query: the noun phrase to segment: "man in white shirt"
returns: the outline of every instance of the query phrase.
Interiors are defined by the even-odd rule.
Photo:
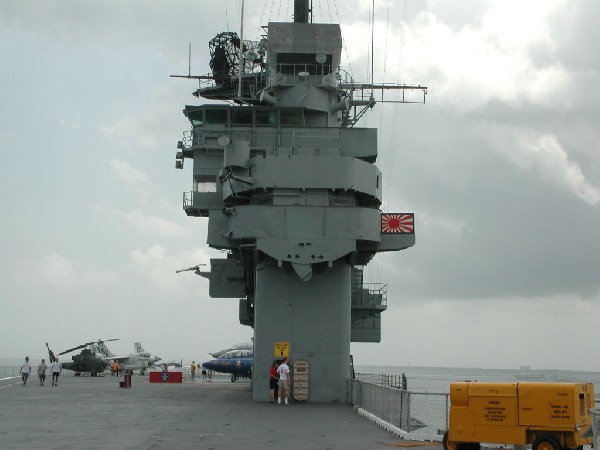
[[[51,366],[52,376],[52,386],[58,386],[58,379],[60,374],[62,370],[62,366],[61,365],[58,361],[58,357],[55,357],[55,359]]]
[[[41,359],[41,363],[38,367],[38,377],[40,381],[40,387],[43,386],[45,381],[46,375],[47,366],[45,362],[45,359]]]
[[[279,385],[278,400],[278,404],[281,404],[282,396],[285,400],[285,404],[288,404],[289,386],[289,376],[290,372],[288,364],[288,359],[289,358],[285,357],[281,365],[277,368],[277,372],[279,376]]]
[[[23,385],[24,386],[26,385],[28,378],[31,372],[31,366],[29,362],[29,358],[30,357],[26,356],[25,361],[22,365],[19,371],[22,377]]]

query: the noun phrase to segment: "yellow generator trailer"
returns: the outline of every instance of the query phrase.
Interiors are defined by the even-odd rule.
[[[580,450],[583,445],[593,443],[592,422],[589,410],[594,407],[594,388],[592,383],[541,383],[535,382],[505,383],[454,382],[450,386],[450,399],[449,430],[445,433],[443,443],[445,450],[478,450],[481,442],[520,445],[532,444],[532,450],[552,450],[575,449]]]

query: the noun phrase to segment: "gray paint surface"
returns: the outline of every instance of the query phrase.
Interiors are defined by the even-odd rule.
[[[103,449],[112,448],[135,449],[345,449],[384,449],[402,440],[361,417],[347,404],[305,404],[277,405],[253,402],[248,381],[230,382],[227,376],[218,376],[210,383],[201,381],[179,384],[148,384],[148,378],[135,375],[132,379],[132,389],[118,388],[118,378],[109,376],[97,378],[62,376],[58,387],[52,387],[47,380],[45,387],[38,387],[36,379],[31,379],[26,387],[22,387],[19,378],[0,381],[0,447],[14,449]]]
[[[198,96],[229,101],[236,97],[236,105],[209,105],[185,108],[184,112],[195,125],[182,149],[182,158],[193,159],[194,191],[200,183],[215,183],[214,192],[203,194],[192,192],[184,207],[188,215],[208,218],[208,245],[228,252],[228,262],[211,261],[215,274],[210,276],[212,297],[240,296],[240,322],[254,327],[254,400],[268,402],[269,367],[275,357],[275,342],[288,342],[291,360],[306,360],[309,366],[310,402],[343,402],[350,370],[350,340],[378,342],[380,338],[380,314],[386,307],[382,296],[373,295],[360,305],[353,298],[363,291],[362,276],[359,285],[352,285],[351,278],[355,266],[366,265],[376,252],[399,250],[414,245],[414,235],[383,235],[381,231],[381,172],[374,164],[377,154],[377,130],[349,128],[348,109],[351,93],[341,88],[339,69],[342,44],[339,24],[269,23],[265,67],[257,72],[243,74],[241,91],[236,90],[239,79],[233,67],[227,82],[197,91]]]
[[[310,282],[302,282],[294,272],[284,272],[273,264],[261,264],[256,272],[255,338],[254,361],[255,381],[253,399],[259,401],[269,400],[268,382],[259,374],[267,374],[274,358],[273,342],[289,342],[291,358],[295,360],[304,360],[309,361],[310,399],[327,399],[331,401],[341,401],[345,400],[346,382],[349,376],[350,318],[350,265],[338,261],[332,268],[313,276]],[[324,297],[323,292],[329,293]]]

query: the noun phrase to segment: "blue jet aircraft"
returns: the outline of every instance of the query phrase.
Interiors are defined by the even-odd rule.
[[[226,373],[231,374],[231,382],[235,382],[239,378],[252,378],[253,354],[253,350],[233,350],[223,354],[220,357],[203,363],[202,367],[206,369],[221,373]]]

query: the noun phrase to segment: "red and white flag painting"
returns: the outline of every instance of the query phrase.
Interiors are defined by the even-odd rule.
[[[381,213],[381,234],[414,234],[414,213]]]

